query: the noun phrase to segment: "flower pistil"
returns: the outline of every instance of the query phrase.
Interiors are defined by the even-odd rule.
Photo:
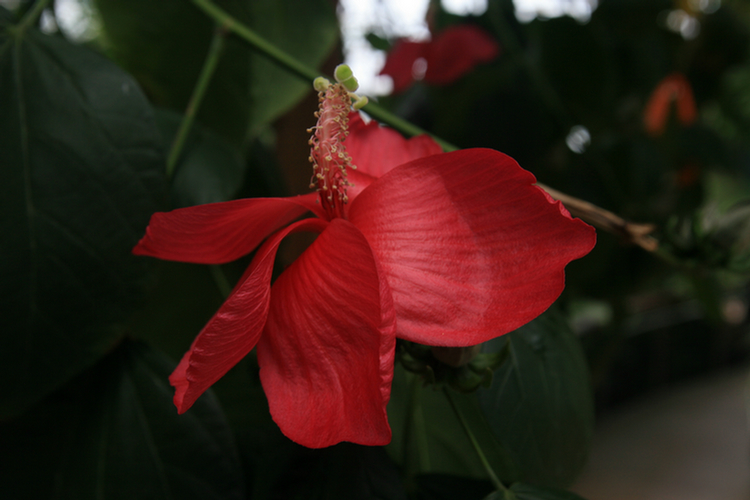
[[[344,205],[348,202],[347,187],[351,185],[347,179],[347,167],[356,168],[351,164],[352,160],[347,153],[343,142],[348,134],[348,116],[351,106],[351,99],[347,90],[341,83],[330,84],[323,90],[319,90],[319,110],[315,114],[318,119],[317,125],[307,130],[313,134],[309,141],[311,151],[309,159],[313,167],[313,175],[310,186],[319,192],[319,200],[326,214],[331,219],[344,216]]]
[[[349,133],[348,127],[349,115],[352,109],[359,109],[367,104],[367,98],[354,94],[358,87],[358,82],[347,65],[341,64],[335,70],[336,84],[322,77],[317,78],[313,84],[319,95],[319,110],[314,114],[318,120],[316,125],[307,131],[313,134],[308,142],[311,147],[311,153],[309,159],[313,166],[313,174],[309,188],[316,188],[319,194],[319,201],[329,219],[345,217],[344,205],[348,202],[347,187],[354,186],[347,180],[347,168],[356,169],[343,143]]]

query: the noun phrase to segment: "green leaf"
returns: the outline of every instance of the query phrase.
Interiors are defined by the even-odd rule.
[[[244,171],[244,160],[239,151],[220,136],[199,124],[193,124],[178,162],[171,186],[172,207],[183,207],[209,203],[231,200],[242,184]],[[170,147],[181,123],[182,115],[165,110],[157,110],[156,116],[158,124],[165,138],[165,146]]]
[[[365,34],[365,38],[372,47],[372,48],[386,52],[390,51],[392,45],[390,41],[372,32]]]
[[[594,421],[592,393],[587,367],[580,344],[563,319],[553,312],[549,312],[516,331],[489,342],[488,349],[497,350],[506,342],[510,342],[510,359],[496,371],[491,388],[479,390],[477,394],[482,411],[494,433],[507,448],[521,472],[521,480],[548,485],[565,485],[574,479],[586,460],[592,438]]]
[[[131,250],[141,236],[164,191],[162,145],[150,107],[133,79],[107,60],[85,48],[30,30],[21,33],[10,25],[0,31],[0,221],[1,232],[0,291],[3,328],[0,332],[0,351],[7,354],[0,370],[0,416],[16,415],[107,353],[122,335],[118,324],[140,299],[141,284],[149,267],[146,260],[132,257]]]
[[[337,42],[339,30],[335,13],[330,2],[326,0],[257,0],[250,3],[252,18],[251,26],[258,34],[271,41],[278,47],[311,67],[319,67],[330,53]],[[312,90],[312,82],[305,82],[261,55],[252,54],[252,71],[251,92],[252,104],[250,132],[254,133],[262,126],[276,119],[288,110],[306,94]]]
[[[186,414],[178,415],[172,403],[173,390],[166,381],[175,364],[143,344],[126,342],[97,366],[36,407],[28,415],[0,426],[0,445],[2,449],[3,490],[15,499],[55,498],[77,500],[136,499],[232,500],[244,498],[242,475],[232,436],[216,400],[209,391]]]
[[[214,23],[188,0],[95,0],[102,21],[104,38],[103,43],[111,57],[134,75],[143,86],[150,99],[156,106],[184,112],[206,57],[214,29]],[[249,109],[248,85],[249,81],[249,60],[247,50],[239,40],[230,37],[227,42],[213,78],[198,112],[198,120],[237,145],[242,142],[247,124]],[[238,0],[219,1],[242,21],[248,20],[247,11]]]
[[[429,386],[424,388],[419,377],[404,370],[401,366],[397,365],[395,370],[391,398],[388,408],[389,421],[393,432],[392,442],[387,447],[390,454],[406,471],[407,475],[414,476],[422,474],[442,474],[480,479],[487,479],[487,474],[464,430],[452,409],[444,393]],[[453,399],[464,416],[496,473],[502,480],[511,481],[517,478],[517,472],[510,457],[493,434],[480,409],[475,393],[467,394],[453,393]]]
[[[212,21],[187,0],[95,0],[103,21],[106,45],[114,58],[138,78],[155,104],[182,112],[188,103],[207,52],[214,26]],[[305,82],[253,51],[246,43],[235,37],[230,37],[198,114],[199,121],[235,144],[242,144],[246,137],[282,114],[312,90],[312,82]],[[331,51],[338,37],[338,27],[332,5],[326,0],[225,0],[215,2],[260,35],[306,64],[317,68]]]

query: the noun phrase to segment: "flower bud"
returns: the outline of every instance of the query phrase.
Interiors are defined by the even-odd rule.
[[[330,81],[327,79],[321,76],[318,77],[313,80],[313,86],[316,91],[325,91],[330,85]]]
[[[353,72],[349,66],[345,64],[341,64],[336,67],[334,72],[334,76],[337,82],[343,85],[349,92],[353,92],[357,90],[359,86],[357,79],[353,76]]]

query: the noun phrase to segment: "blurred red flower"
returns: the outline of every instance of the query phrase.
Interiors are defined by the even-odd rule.
[[[481,29],[473,25],[454,25],[434,36],[432,40],[425,42],[417,42],[406,40],[399,40],[388,55],[385,65],[379,74],[390,75],[393,80],[393,92],[397,93],[406,89],[416,80],[423,80],[427,83],[437,85],[446,85],[455,81],[479,64],[494,60],[499,55],[499,46],[495,40]]]
[[[357,114],[348,115],[349,95],[336,83],[321,95],[320,117],[310,144],[317,193],[287,198],[245,199],[186,208],[153,215],[145,235],[133,253],[177,261],[218,264],[232,261],[259,248],[246,272],[220,309],[202,330],[169,379],[176,389],[174,400],[180,414],[257,345],[260,376],[274,419],[287,437],[307,447],[324,447],[344,441],[382,446],[391,440],[386,411],[392,380],[396,336],[419,343],[441,346],[472,346],[511,331],[538,316],[558,297],[564,286],[564,265],[588,253],[595,244],[595,230],[570,214],[535,185],[535,178],[508,156],[484,148],[445,153],[427,136],[408,139],[375,123],[365,125]],[[276,250],[284,237],[299,230],[319,233],[312,245],[270,285]],[[307,211],[316,215],[292,223]]]
[[[697,120],[697,110],[691,86],[686,77],[679,73],[673,73],[661,80],[652,93],[646,105],[644,112],[644,125],[647,132],[653,136],[659,136],[663,134],[666,127],[672,102],[676,103],[676,117],[682,125],[689,126]]]

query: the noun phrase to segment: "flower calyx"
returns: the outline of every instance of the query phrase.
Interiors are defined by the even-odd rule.
[[[448,386],[459,392],[466,393],[474,392],[481,387],[489,387],[492,382],[494,371],[498,368],[509,358],[509,342],[505,343],[499,351],[490,353],[479,353],[470,361],[459,366],[452,366],[438,359],[435,355],[434,348],[406,341],[399,340],[396,353],[397,359],[407,371],[420,375],[425,385],[433,385],[437,388]]]

